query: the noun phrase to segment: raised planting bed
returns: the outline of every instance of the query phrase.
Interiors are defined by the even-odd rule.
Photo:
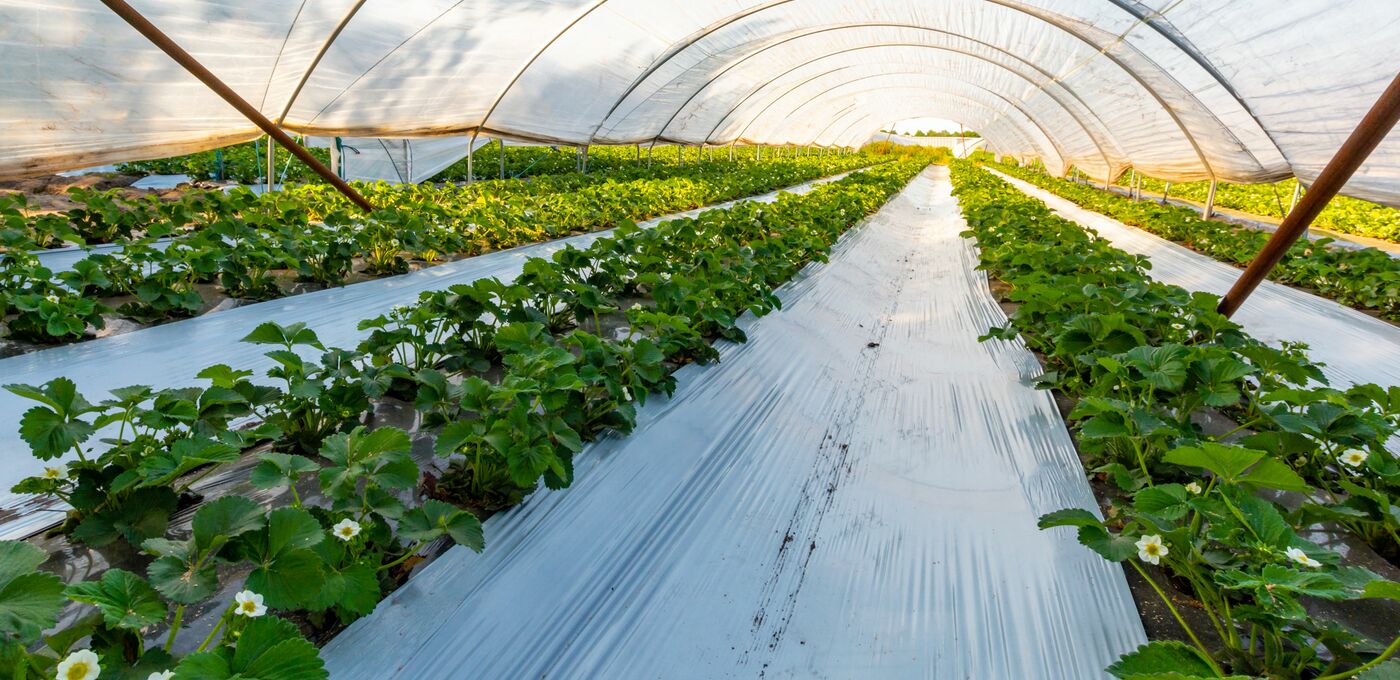
[[[207,387],[158,390],[133,385],[93,404],[68,380],[8,388],[36,402],[21,422],[22,435],[50,470],[16,489],[62,500],[73,508],[55,534],[25,542],[0,542],[0,599],[9,593],[13,615],[0,622],[6,640],[0,670],[15,678],[46,677],[58,663],[101,665],[104,677],[144,677],[173,668],[177,678],[318,678],[326,675],[313,644],[371,609],[438,545],[454,543],[484,549],[479,517],[517,502],[543,481],[556,489],[572,482],[572,455],[605,430],[625,435],[635,422],[635,404],[674,387],[671,370],[684,363],[714,359],[711,339],[745,339],[735,322],[746,311],[762,315],[778,303],[772,290],[813,260],[821,260],[843,232],[877,209],[923,167],[923,163],[898,161],[768,205],[746,203],[645,229],[625,225],[585,249],[563,248],[549,260],[531,259],[513,284],[491,279],[424,294],[417,303],[361,323],[372,334],[355,349],[327,347],[304,325],[263,323],[244,340],[267,346],[276,366],[255,383],[250,372],[215,363],[201,374]]]
[[[50,345],[99,337],[117,319],[117,331],[178,319],[248,301],[258,301],[399,273],[438,262],[604,228],[629,220],[647,218],[752,195],[879,162],[861,155],[738,164],[723,163],[700,168],[656,170],[659,178],[617,182],[572,176],[542,182],[510,181],[458,186],[391,187],[382,183],[365,189],[370,200],[383,207],[367,218],[354,214],[345,199],[323,185],[311,185],[259,197],[247,191],[195,193],[169,203],[153,199],[124,201],[105,194],[88,195],[83,209],[27,217],[17,205],[0,206],[7,228],[0,232],[0,316],[6,328],[4,353],[13,355]],[[104,248],[76,261],[66,253],[62,272],[49,267],[36,246],[73,240],[119,243],[120,249]]]
[[[1395,672],[1400,636],[1394,622],[1400,586],[1365,566],[1369,549],[1395,562],[1400,555],[1394,506],[1400,467],[1384,444],[1400,427],[1400,389],[1363,385],[1334,390],[1296,344],[1270,348],[1215,311],[1218,297],[1156,282],[1147,276],[1145,259],[1126,254],[980,168],[958,161],[952,170],[956,191],[986,271],[1000,283],[993,289],[1008,302],[1009,323],[987,337],[1022,340],[1040,356],[1046,370],[1038,384],[1058,392],[1087,468],[1097,477],[1104,504],[1102,514],[1074,507],[1043,516],[1042,528],[1073,527],[1083,545],[1110,561],[1124,563],[1160,602],[1156,612],[1176,622],[1183,642],[1159,639],[1119,660],[1107,670],[1120,679],[1173,672],[1175,677],[1351,678],[1363,672]],[[1363,634],[1337,622],[1336,611],[1368,606],[1364,601],[1382,601],[1381,625]],[[1370,562],[1380,570],[1395,574],[1389,564]]]
[[[1221,261],[1242,267],[1248,264],[1271,237],[1269,233],[1215,220],[1203,220],[1197,211],[1178,206],[1166,206],[1150,201],[1134,201],[1100,189],[1056,178],[1024,168],[995,163],[992,167],[1054,193],[1092,211],[1101,213]],[[1270,280],[1295,286],[1392,322],[1400,322],[1400,260],[1374,248],[1357,249],[1333,247],[1331,238],[1299,240],[1269,275]]]

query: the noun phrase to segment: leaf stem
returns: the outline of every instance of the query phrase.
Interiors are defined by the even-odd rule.
[[[1208,650],[1199,639],[1192,628],[1185,621],[1169,598],[1150,575],[1136,561],[1127,560],[1154,590],[1159,597],[1166,605],[1177,622],[1190,638],[1197,648],[1204,656],[1204,658],[1218,676],[1224,677],[1224,673]]]
[[[403,563],[410,557],[414,555],[424,546],[425,542],[419,540],[413,547],[398,558],[391,562],[380,566],[375,572],[386,571]]]
[[[1338,673],[1319,677],[1315,680],[1340,680],[1353,677],[1363,671],[1376,666],[1385,661],[1400,650],[1400,637],[1397,637],[1380,655],[1368,662],[1356,668]]]

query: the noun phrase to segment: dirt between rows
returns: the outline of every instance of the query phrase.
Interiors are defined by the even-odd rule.
[[[134,188],[129,185],[145,177],[115,172],[105,172],[72,176],[50,175],[14,180],[0,181],[0,195],[17,193],[25,196],[31,206],[30,213],[35,214],[68,210],[79,206],[66,194],[71,187],[103,191],[116,189],[122,198],[137,199],[152,195],[168,201],[176,200],[192,189],[201,188],[199,184],[182,184],[174,188],[162,189],[146,189]]]

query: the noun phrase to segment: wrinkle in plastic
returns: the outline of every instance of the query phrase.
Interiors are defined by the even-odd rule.
[[[674,398],[648,400],[630,437],[600,440],[577,456],[575,484],[562,491],[539,490],[522,506],[487,520],[485,553],[455,547],[330,643],[321,653],[336,680],[437,677],[664,678],[1107,678],[1102,668],[1146,640],[1122,571],[1078,544],[1071,530],[1038,531],[1038,514],[1070,506],[1096,507],[1071,441],[1049,395],[1030,384],[1041,368],[1020,343],[976,341],[990,325],[1005,322],[981,272],[942,167],[919,177],[867,225],[843,237],[828,265],[815,266],[779,291],[782,309],[744,322],[748,344],[722,344],[720,364],[682,368]]]
[[[112,389],[141,383],[159,389],[200,384],[195,375],[215,361],[262,375],[276,363],[265,356],[266,347],[239,341],[260,324],[270,321],[282,324],[305,322],[327,346],[352,347],[367,334],[357,326],[360,320],[389,312],[393,306],[412,303],[423,291],[439,290],[489,277],[512,281],[530,257],[547,257],[567,244],[584,249],[607,230],[490,253],[426,268],[410,273],[254,304],[99,339],[0,359],[0,376],[8,383],[42,384],[60,376],[72,379],[81,393],[96,400]],[[41,474],[44,463],[28,454],[29,448],[19,435],[21,416],[33,403],[7,391],[0,391],[0,490],[6,490],[25,477]],[[0,540],[20,539],[62,518],[31,495],[0,492]],[[85,253],[79,249],[45,254],[45,264],[65,269]],[[843,177],[846,173],[781,190],[793,193],[804,193],[817,185]],[[733,203],[729,202],[638,223],[646,226]],[[773,192],[742,200],[773,201],[780,192]],[[121,246],[97,246],[98,252],[109,252]]]
[[[892,122],[891,101],[909,103],[897,111],[952,118],[985,133],[997,153],[1043,160],[1057,173],[1072,165],[1099,179],[1133,168],[1167,180],[1269,181],[1295,174],[1310,183],[1394,75],[1393,46],[1400,41],[1400,4],[1387,0],[1111,0],[475,0],[368,1],[356,11],[313,71],[313,57],[355,5],[355,0],[218,2],[214,0],[134,0],[135,7],[262,111],[275,118],[290,102],[287,129],[321,136],[422,137],[476,134],[547,143],[853,144]],[[0,176],[15,176],[187,152],[253,138],[255,128],[101,5],[83,0],[0,0]],[[1342,193],[1400,205],[1400,136],[1390,135]]]

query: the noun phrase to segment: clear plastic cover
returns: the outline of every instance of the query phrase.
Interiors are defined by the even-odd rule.
[[[1043,159],[1053,172],[1074,165],[1098,179],[1132,168],[1173,182],[1208,178],[1247,183],[1296,175],[1311,182],[1396,73],[1392,47],[1400,41],[1400,4],[1389,0],[939,0],[419,0],[321,0],[317,2],[133,0],[133,6],[262,111],[294,131],[324,136],[413,137],[474,134],[564,144],[663,142],[718,145],[733,142],[832,145],[856,144],[903,115],[951,118],[983,133],[996,153]],[[0,0],[0,176],[16,176],[203,149],[255,137],[257,129],[107,9],[88,0]],[[1342,193],[1400,205],[1400,137],[1389,137]]]

